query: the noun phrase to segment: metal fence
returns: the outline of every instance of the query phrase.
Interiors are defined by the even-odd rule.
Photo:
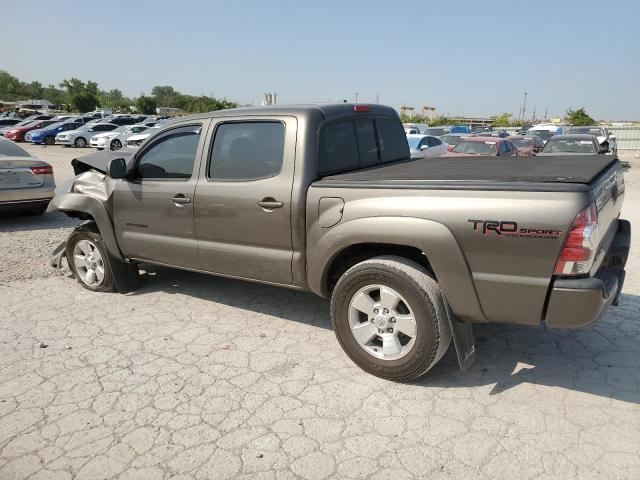
[[[615,136],[618,150],[640,150],[640,126],[628,126],[626,127],[608,127],[609,132]]]

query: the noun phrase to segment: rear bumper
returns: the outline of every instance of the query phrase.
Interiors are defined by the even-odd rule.
[[[625,277],[625,267],[630,246],[631,232],[630,222],[624,220],[619,220],[616,234],[597,273],[592,277],[576,279],[558,279],[554,281],[550,295],[545,318],[546,325],[553,328],[580,328],[596,322],[608,305],[617,305]]]
[[[12,212],[25,210],[37,208],[44,208],[48,205],[52,198],[43,198],[41,199],[25,200],[2,202],[0,202],[0,212]]]

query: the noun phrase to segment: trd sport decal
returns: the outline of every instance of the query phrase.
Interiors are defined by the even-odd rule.
[[[526,238],[549,239],[556,239],[561,235],[561,230],[538,229],[532,228],[520,228],[517,222],[511,221],[483,220],[468,219],[468,222],[473,224],[473,230],[484,235],[494,234],[498,236],[504,236]]]

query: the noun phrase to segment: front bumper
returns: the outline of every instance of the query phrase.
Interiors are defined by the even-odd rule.
[[[72,145],[73,143],[72,139],[68,137],[62,138],[60,138],[56,136],[55,140],[55,144],[66,145]]]
[[[630,223],[626,220],[619,220],[616,234],[597,273],[592,277],[573,279],[556,279],[553,284],[546,312],[545,321],[546,325],[553,328],[580,328],[596,322],[608,305],[617,305],[625,278],[625,267],[629,252],[631,237],[631,230]]]

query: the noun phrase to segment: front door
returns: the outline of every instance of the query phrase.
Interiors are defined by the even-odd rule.
[[[287,117],[221,118],[212,128],[212,144],[207,161],[202,162],[200,177],[195,194],[195,226],[202,269],[210,272],[282,284],[292,284],[291,200],[294,169],[296,134],[297,124],[295,118]]]
[[[198,268],[197,245],[194,228],[193,202],[204,135],[202,123],[195,123],[164,130],[146,144],[135,157],[133,177],[118,182],[114,194],[114,220],[117,240],[126,257],[189,268]]]

